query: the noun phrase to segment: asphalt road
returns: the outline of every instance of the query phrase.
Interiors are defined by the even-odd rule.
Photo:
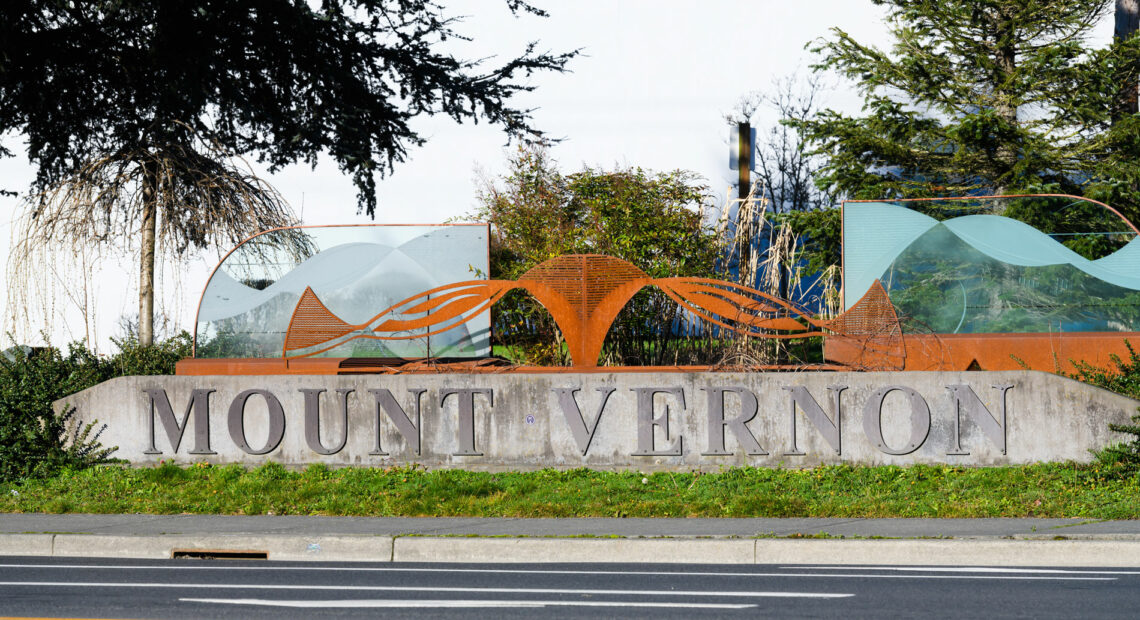
[[[613,617],[679,618],[784,617],[914,617],[1133,618],[1140,607],[1140,571],[1115,569],[846,566],[839,567],[767,565],[753,566],[610,564],[473,565],[303,563],[202,560],[160,561],[0,557],[0,615],[84,618],[200,618],[204,617],[293,618],[325,617],[446,618]]]

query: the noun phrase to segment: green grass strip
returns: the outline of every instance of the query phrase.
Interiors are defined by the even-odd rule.
[[[583,469],[496,473],[399,467],[386,469],[310,467],[294,472],[272,463],[249,470],[239,466],[176,466],[168,463],[148,468],[106,466],[66,471],[52,478],[0,484],[0,512],[94,513],[522,517],[1079,517],[1095,519],[1140,519],[1140,476],[1102,465],[1046,464],[1016,467],[962,468],[945,466],[875,467],[831,466],[805,470],[741,467],[710,473],[670,473],[606,472]]]

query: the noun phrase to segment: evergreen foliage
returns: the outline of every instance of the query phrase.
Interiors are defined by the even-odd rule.
[[[872,0],[887,9],[893,44],[889,51],[856,40],[837,27],[832,38],[817,42],[812,49],[822,56],[816,70],[834,70],[856,83],[864,99],[864,115],[858,118],[827,109],[811,119],[792,123],[802,129],[816,151],[828,158],[818,182],[829,190],[858,198],[923,197],[988,193],[1055,192],[1083,195],[1120,207],[1135,221],[1140,212],[1140,116],[1117,114],[1118,84],[1134,75],[1140,60],[1140,37],[1117,40],[1104,49],[1091,49],[1084,39],[1110,6],[1105,0],[952,0],[931,2],[916,0]]]
[[[114,448],[104,447],[98,442],[102,429],[96,421],[81,425],[76,422],[74,409],[55,412],[52,402],[117,376],[174,374],[174,363],[190,354],[190,335],[184,333],[151,347],[143,347],[133,338],[117,342],[119,352],[108,358],[101,358],[81,343],[72,343],[66,352],[53,348],[30,349],[14,346],[0,356],[0,481],[53,475],[64,467],[79,468],[107,461]]]
[[[535,71],[560,70],[573,54],[535,53],[536,44],[496,68],[458,58],[442,50],[444,42],[459,37],[457,21],[432,0],[275,0],[253,3],[224,0],[102,0],[76,3],[69,0],[11,0],[0,7],[0,133],[19,131],[28,139],[28,155],[37,168],[35,189],[49,188],[79,168],[95,153],[189,147],[193,136],[223,145],[237,154],[254,153],[273,170],[298,161],[313,164],[325,152],[355,181],[360,208],[371,216],[376,208],[375,179],[406,158],[407,149],[425,141],[410,123],[420,115],[445,114],[458,121],[486,119],[515,135],[535,134],[527,110],[511,106],[510,97],[533,88],[521,80]],[[508,0],[511,10],[544,14],[520,0]]]
[[[800,240],[797,250],[797,260],[805,261],[804,270],[805,274],[818,274],[831,267],[838,267],[842,261],[842,237],[841,208],[824,208],[810,211],[794,211],[775,215],[772,220],[778,223],[787,222]]]
[[[1140,472],[1140,414],[1132,416],[1132,424],[1110,424],[1110,430],[1131,436],[1132,440],[1107,447],[1097,453],[1098,460],[1103,463],[1113,465],[1126,473],[1133,473]]]

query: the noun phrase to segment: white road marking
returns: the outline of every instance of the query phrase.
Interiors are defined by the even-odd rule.
[[[533,601],[493,600],[312,600],[222,599],[207,599],[179,598],[180,602],[246,605],[299,608],[540,608],[552,606],[592,607],[680,608],[733,610],[738,609],[756,608],[755,604],[683,603],[615,601],[611,602],[589,601],[549,601],[537,600]]]
[[[927,566],[923,567],[905,566],[841,566],[782,566],[781,569],[792,570],[863,570],[909,572],[953,572],[991,574],[1000,573],[1023,574],[1096,574],[1119,575],[1140,575],[1140,571],[1114,570],[1082,570],[1060,569],[1013,568],[997,567]]]
[[[280,571],[347,572],[511,574],[590,575],[606,576],[619,575],[699,577],[795,577],[840,578],[925,579],[1063,580],[1112,580],[1116,577],[1103,578],[1023,575],[993,575],[997,572],[1022,573],[1038,572],[1050,574],[1137,575],[1137,571],[1020,569],[996,569],[965,567],[935,567],[913,568],[914,572],[955,572],[964,574],[952,575],[901,575],[846,573],[840,574],[806,573],[635,571],[510,569],[395,567],[326,567],[254,565],[245,566],[223,565],[108,565],[86,564],[0,564],[0,568],[16,568],[128,570],[149,570]],[[893,570],[872,566],[781,566],[781,570]],[[913,567],[894,567],[894,571],[911,570]]]
[[[758,591],[715,591],[638,590],[584,589],[528,588],[433,587],[429,586],[369,586],[323,585],[261,584],[203,584],[108,582],[27,582],[0,582],[0,586],[10,586],[118,588],[131,587],[150,588],[224,589],[307,590],[336,591],[436,592],[499,594],[555,594],[661,596],[718,597],[837,598],[851,597],[855,594],[841,593],[813,593]]]

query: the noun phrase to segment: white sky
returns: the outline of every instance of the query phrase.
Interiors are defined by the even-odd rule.
[[[532,80],[536,90],[517,99],[518,105],[534,108],[534,123],[550,136],[564,139],[551,152],[566,172],[591,167],[635,166],[655,171],[685,169],[698,173],[721,198],[736,174],[728,169],[728,128],[723,118],[747,92],[769,88],[773,81],[794,72],[806,74],[813,57],[803,46],[838,25],[860,41],[884,43],[883,10],[866,0],[612,0],[536,1],[552,14],[548,19],[511,15],[501,0],[446,0],[455,13],[469,16],[455,29],[473,40],[456,44],[456,54],[470,59],[491,56],[507,59],[519,54],[528,40],[540,40],[541,48],[558,52],[581,47],[584,55],[570,62],[567,74],[540,74]],[[416,123],[429,143],[409,152],[409,160],[378,184],[377,223],[435,223],[463,215],[475,208],[478,173],[494,178],[503,172],[510,151],[499,128],[486,125],[457,125],[444,117]],[[97,304],[85,315],[64,295],[57,294],[48,337],[56,345],[88,335],[106,352],[108,337],[117,335],[120,316],[137,316],[136,266],[109,261],[90,287]],[[326,159],[315,170],[296,165],[267,177],[308,224],[368,222],[356,213],[355,189]],[[168,274],[160,284],[161,307],[177,328],[192,330],[198,296],[219,255],[230,249],[217,247],[183,270],[179,291]],[[24,190],[33,172],[22,157],[0,160],[0,188]],[[5,255],[18,199],[0,198],[0,243]],[[858,111],[858,97],[847,88],[826,93],[824,104],[848,111]],[[19,342],[37,343],[42,317],[33,317],[31,333],[16,333]],[[761,130],[776,118],[762,111],[752,123]],[[7,307],[3,330],[12,331],[14,313]],[[22,154],[22,140],[9,138],[5,143]]]
[[[535,125],[552,137],[563,139],[551,152],[564,168],[634,166],[659,171],[685,169],[697,172],[719,193],[735,178],[728,168],[727,126],[722,119],[745,93],[769,86],[772,80],[797,70],[806,75],[812,56],[803,49],[806,42],[826,34],[831,25],[841,25],[863,39],[882,37],[881,12],[867,0],[817,0],[803,3],[772,0],[651,1],[647,0],[581,0],[549,4],[550,18],[514,17],[498,0],[458,0],[447,3],[467,19],[457,29],[474,40],[456,46],[458,54],[471,59],[495,55],[504,60],[521,51],[528,41],[539,40],[543,49],[559,52],[582,47],[583,55],[570,62],[567,74],[540,74],[532,80],[536,90],[515,99],[520,107],[534,108]],[[416,124],[430,141],[379,185],[377,222],[436,222],[469,212],[475,205],[478,171],[497,177],[514,147],[504,148],[506,137],[496,126],[458,125],[445,118],[431,118]],[[302,165],[272,178],[278,187],[308,222],[357,221],[354,189],[331,164],[312,173]]]

